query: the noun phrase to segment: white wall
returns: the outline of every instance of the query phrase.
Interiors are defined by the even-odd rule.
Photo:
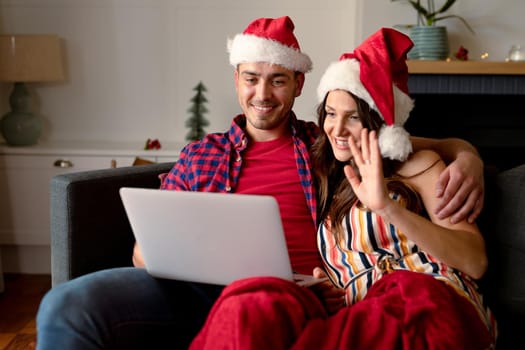
[[[446,25],[449,36],[449,44],[452,55],[462,45],[469,50],[469,59],[478,61],[483,53],[489,53],[488,60],[497,61],[504,61],[512,44],[518,44],[525,45],[525,0],[458,0],[446,13],[458,15],[464,18],[474,30],[475,34],[471,34],[467,28],[455,17],[438,22],[438,25]],[[416,13],[410,5],[401,1],[393,2],[389,0],[363,0],[363,16],[361,32],[357,34],[359,41],[371,34],[381,26],[392,26],[398,24],[414,24],[417,20]],[[446,0],[436,0],[436,5],[442,5]]]
[[[68,64],[69,80],[62,84],[34,84],[30,87],[37,100],[36,108],[44,116],[45,126],[42,140],[65,140],[94,141],[99,140],[144,141],[148,138],[158,138],[162,141],[183,142],[187,131],[184,125],[194,88],[200,80],[207,86],[209,131],[221,131],[227,128],[232,117],[239,112],[226,50],[226,39],[243,30],[253,18],[290,15],[296,24],[296,33],[304,50],[314,60],[314,71],[308,75],[303,95],[296,102],[295,110],[302,118],[314,120],[315,90],[318,80],[329,62],[337,59],[340,53],[351,50],[356,44],[380,27],[415,22],[415,12],[408,5],[388,0],[268,0],[264,1],[242,0],[0,0],[0,31],[4,33],[56,33],[64,39]],[[461,44],[471,50],[470,59],[478,58],[481,52],[489,52],[491,60],[504,60],[511,43],[525,43],[525,0],[461,0],[450,11],[466,18],[478,33],[474,37],[456,20],[447,20],[453,50]],[[8,111],[7,100],[11,86],[0,82],[0,114]]]
[[[69,79],[66,83],[50,85],[36,84],[31,86],[39,102],[39,110],[45,119],[45,128],[42,140],[111,140],[134,141],[150,138],[176,142],[184,141],[187,130],[183,124],[187,118],[194,87],[201,81],[206,85],[209,113],[204,116],[211,122],[206,131],[222,131],[228,128],[232,117],[240,112],[233,84],[233,67],[229,66],[226,50],[226,39],[239,33],[255,18],[288,15],[293,19],[302,50],[310,55],[315,65],[314,71],[308,75],[303,95],[296,102],[296,112],[305,119],[314,119],[315,99],[315,88],[324,67],[345,49],[354,46],[355,1],[343,0],[306,1],[298,0],[237,1],[231,0],[35,0],[0,1],[0,28],[3,33],[56,33],[64,39],[68,64]],[[11,86],[3,83],[0,98],[2,112],[7,111],[6,103]]]

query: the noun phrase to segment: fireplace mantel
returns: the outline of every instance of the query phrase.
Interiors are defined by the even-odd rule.
[[[484,61],[451,61],[413,60],[409,60],[407,61],[409,73],[413,74],[446,74],[469,75],[525,75],[525,62],[514,62]]]
[[[443,61],[409,60],[408,62],[409,75],[409,89],[412,94],[465,94],[488,95],[525,95],[525,62],[505,62],[483,61]]]
[[[417,136],[438,137],[460,137],[472,143],[479,151],[486,164],[502,169],[525,163],[525,89],[525,62],[456,61],[435,61],[409,60],[409,91],[415,102],[415,107],[405,126],[410,133]]]

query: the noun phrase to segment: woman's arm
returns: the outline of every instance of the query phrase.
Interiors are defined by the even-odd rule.
[[[416,137],[411,137],[414,150],[431,149],[437,152],[444,160],[448,165],[442,172],[439,177],[435,187],[435,195],[439,200],[434,210],[438,218],[443,219],[450,217],[451,223],[456,223],[465,219],[472,223],[480,214],[484,204],[484,165],[480,156],[475,147],[466,141],[458,138],[453,138],[439,139]]]
[[[438,218],[434,213],[439,201],[434,194],[433,188],[446,166],[437,153],[429,150],[425,150],[414,154],[400,171],[407,177],[405,181],[420,195],[426,209],[429,214],[430,220],[409,211],[396,203],[377,213],[396,226],[410,239],[417,243],[420,248],[452,267],[456,268],[477,279],[481,278],[485,272],[488,264],[484,240],[477,226],[464,220],[457,223],[451,223],[450,220]]]
[[[368,134],[365,130],[361,138],[361,149],[358,149],[353,140],[349,140],[355,163],[359,167],[360,179],[350,166],[345,167],[345,172],[355,193],[363,204],[378,214],[386,221],[392,224],[418,245],[423,250],[450,266],[458,269],[476,279],[482,277],[487,268],[487,259],[484,240],[476,225],[464,220],[454,224],[445,219],[440,219],[433,213],[439,201],[434,192],[434,186],[445,168],[445,164],[435,152],[427,151],[415,153],[403,166],[400,171],[409,185],[420,194],[431,220],[409,210],[389,196],[383,176],[382,169],[382,162],[375,131]]]

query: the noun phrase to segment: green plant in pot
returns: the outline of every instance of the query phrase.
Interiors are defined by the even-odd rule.
[[[459,19],[468,29],[471,33],[475,33],[465,19],[457,15],[445,14],[457,0],[446,0],[441,6],[437,8],[434,0],[420,1],[422,0],[390,0],[396,2],[402,1],[407,2],[417,11],[417,25],[412,27],[409,34],[414,44],[414,48],[409,52],[408,57],[412,59],[441,60],[447,59],[449,54],[448,36],[446,27],[435,25],[439,21],[451,18]]]

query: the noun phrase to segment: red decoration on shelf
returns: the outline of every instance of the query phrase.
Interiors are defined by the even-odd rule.
[[[148,138],[145,145],[144,149],[146,150],[161,149],[161,147],[162,147],[160,142],[158,139],[154,139],[152,140]]]
[[[468,61],[468,51],[465,47],[461,46],[460,47],[456,53],[455,52],[455,57],[459,60],[464,61]]]

